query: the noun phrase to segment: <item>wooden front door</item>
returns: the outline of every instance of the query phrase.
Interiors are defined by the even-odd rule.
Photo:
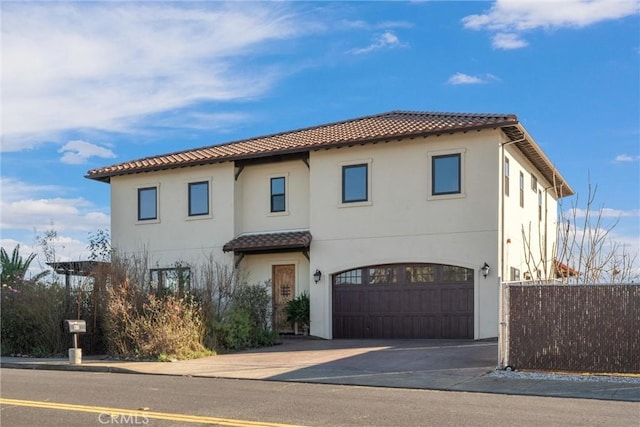
[[[273,304],[274,322],[275,330],[281,333],[288,333],[293,332],[292,326],[286,321],[287,317],[284,310],[287,303],[295,298],[295,265],[290,264],[288,265],[275,265],[272,267],[273,297]]]

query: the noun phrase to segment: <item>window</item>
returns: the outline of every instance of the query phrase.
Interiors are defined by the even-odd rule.
[[[275,177],[270,179],[270,190],[271,194],[270,199],[270,212],[286,212],[285,177]]]
[[[537,177],[533,174],[531,174],[531,188],[534,193],[536,193],[538,190],[538,182]]]
[[[505,156],[504,163],[504,192],[506,196],[509,196],[509,159]]]
[[[539,190],[538,193],[538,217],[539,221],[542,221],[542,209],[543,199],[541,190]]]
[[[362,269],[355,269],[349,271],[343,272],[335,276],[335,284],[340,285],[350,285],[348,284],[357,285],[362,285]]]
[[[178,267],[174,268],[150,269],[151,281],[151,288],[161,295],[164,294],[177,294],[181,295],[190,290],[190,269],[187,267]]]
[[[510,280],[513,281],[520,281],[520,270],[516,268],[512,267],[510,269]]]
[[[440,195],[461,193],[461,154],[449,154],[451,155],[433,156],[432,159],[432,195]]]
[[[145,188],[138,188],[138,220],[141,221],[149,220],[153,220],[157,219],[157,187],[149,187]]]
[[[519,199],[520,207],[524,207],[524,174],[520,171],[519,178]]]
[[[436,272],[435,266],[406,266],[405,273],[406,279],[408,283],[428,283],[435,282]]]
[[[368,271],[369,284],[390,284],[397,283],[397,279],[396,274],[397,269],[394,267],[379,267],[369,268]]]
[[[188,201],[188,215],[191,216],[209,215],[209,182],[202,182],[188,183],[188,194],[189,192]]]
[[[368,164],[358,164],[356,165],[348,165],[342,167],[342,203],[363,202],[368,201]]]
[[[442,266],[443,272],[443,281],[452,282],[466,282],[473,279],[473,270],[462,267],[444,265]]]

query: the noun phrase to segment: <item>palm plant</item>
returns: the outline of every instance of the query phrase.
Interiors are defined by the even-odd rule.
[[[10,257],[4,248],[0,248],[0,275],[1,283],[4,284],[11,285],[23,280],[25,275],[29,268],[31,263],[36,257],[35,253],[30,254],[26,259],[23,259],[19,252],[20,245],[17,245],[14,249]]]

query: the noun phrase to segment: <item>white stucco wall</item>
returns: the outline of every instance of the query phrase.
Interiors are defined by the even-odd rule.
[[[344,270],[368,265],[401,262],[423,262],[449,264],[471,268],[476,272],[475,297],[475,338],[493,337],[497,335],[497,280],[495,274],[484,280],[478,270],[485,263],[498,266],[498,220],[496,212],[498,205],[499,136],[496,130],[472,133],[352,147],[311,153],[311,190],[310,221],[313,238],[311,249],[311,272],[320,269],[325,275],[319,284],[311,284],[312,317],[311,321],[313,334],[328,338],[332,337],[331,275]],[[429,155],[446,154],[459,151],[463,156],[463,194],[436,198],[430,196],[431,165]],[[341,205],[341,166],[350,163],[370,163],[370,203],[349,205]]]
[[[309,229],[309,167],[301,160],[245,166],[241,172],[235,186],[235,198],[240,208],[235,210],[235,231],[236,235],[249,232],[259,232],[283,230]],[[270,213],[270,186],[271,178],[285,177],[286,187],[286,212]]]
[[[545,180],[540,173],[519,151],[512,146],[507,146],[505,152],[510,164],[510,187],[509,196],[504,197],[505,212],[504,245],[504,260],[502,276],[505,281],[511,281],[511,267],[520,270],[520,280],[525,280],[525,273],[529,273],[531,279],[536,279],[538,268],[543,279],[546,271],[547,277],[553,273],[554,250],[556,239],[557,215],[557,199],[551,183]],[[520,207],[520,195],[519,176],[522,171],[524,178],[524,207]],[[542,191],[542,220],[538,214],[538,191]],[[537,179],[536,191],[532,191],[531,174],[534,173]],[[547,237],[545,242],[545,233]]]
[[[172,267],[177,260],[192,263],[200,263],[211,254],[221,259],[229,259],[222,252],[222,245],[234,237],[234,170],[232,162],[211,165],[113,177],[111,181],[111,222],[112,244],[117,251],[124,253],[147,251],[151,265],[161,267]],[[188,182],[210,181],[210,215],[201,217],[188,217]],[[158,220],[144,221],[137,221],[137,188],[158,186]]]

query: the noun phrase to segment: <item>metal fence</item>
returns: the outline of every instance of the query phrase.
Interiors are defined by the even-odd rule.
[[[499,347],[499,367],[503,368],[600,373],[640,373],[640,285],[577,285],[502,283],[501,288]]]

